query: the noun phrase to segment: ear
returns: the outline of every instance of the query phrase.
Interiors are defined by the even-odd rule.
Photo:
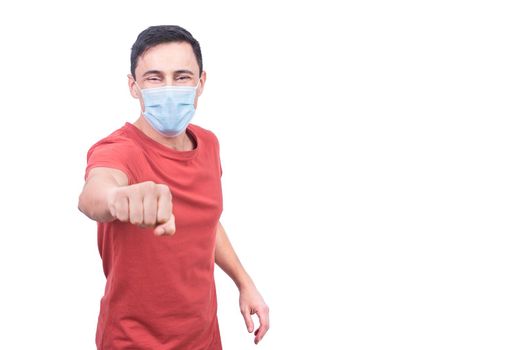
[[[139,99],[139,95],[137,85],[132,75],[130,74],[127,75],[128,79],[128,84],[130,92],[133,98],[138,99]]]
[[[205,72],[203,69],[200,79],[200,84],[197,90],[197,96],[200,97],[200,96],[203,92],[207,76],[206,70]]]

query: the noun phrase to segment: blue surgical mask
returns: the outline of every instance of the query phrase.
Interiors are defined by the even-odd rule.
[[[185,131],[195,112],[194,101],[199,82],[194,86],[169,86],[141,89],[137,85],[142,95],[144,106],[144,110],[142,113],[151,126],[166,137],[172,137],[180,135]]]

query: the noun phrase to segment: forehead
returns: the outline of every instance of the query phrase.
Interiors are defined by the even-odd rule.
[[[187,69],[193,71],[196,75],[198,72],[198,64],[191,45],[186,42],[171,42],[157,45],[145,51],[137,60],[136,73],[139,75],[148,70],[157,70],[167,72],[183,69]]]

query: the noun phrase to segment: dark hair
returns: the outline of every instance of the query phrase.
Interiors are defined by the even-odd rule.
[[[199,77],[201,75],[203,68],[201,49],[198,41],[193,37],[189,31],[177,25],[161,25],[157,26],[151,26],[140,33],[132,47],[131,52],[131,73],[136,80],[135,72],[138,59],[145,51],[159,44],[171,42],[186,42],[191,45],[199,67]]]

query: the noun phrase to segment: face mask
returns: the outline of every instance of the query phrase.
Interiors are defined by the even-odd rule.
[[[136,84],[142,95],[144,106],[144,110],[142,113],[152,127],[165,136],[170,137],[177,136],[183,133],[187,127],[195,112],[194,101],[199,82],[194,86],[169,86],[141,89]]]

